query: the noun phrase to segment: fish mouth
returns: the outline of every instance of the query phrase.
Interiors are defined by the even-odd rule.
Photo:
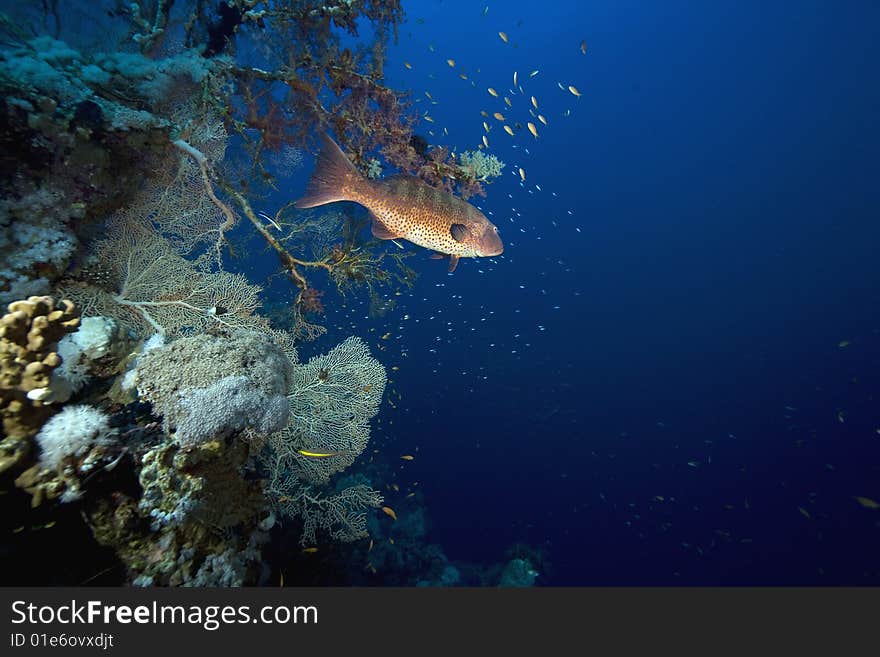
[[[501,255],[504,249],[503,243],[497,235],[493,235],[494,239],[485,240],[487,243],[483,244],[480,250],[483,257],[491,257]]]

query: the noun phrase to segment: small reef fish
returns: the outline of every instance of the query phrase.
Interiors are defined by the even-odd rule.
[[[539,70],[532,70],[529,75],[530,77],[534,77],[539,74]]]
[[[298,449],[297,452],[299,454],[311,458],[328,458],[338,456],[342,454],[342,451],[324,452],[319,452],[308,450]]]
[[[538,133],[536,127],[533,122],[527,122],[527,127],[534,137],[536,140],[538,137]]]
[[[521,180],[524,182],[526,179],[526,175],[524,170],[521,166],[518,170]]]
[[[447,59],[447,64],[451,67],[455,67],[455,63],[456,63],[454,59]]]
[[[514,135],[514,131],[513,130],[510,126],[506,125],[504,125],[503,128],[508,134],[512,136]]]
[[[504,32],[499,30],[498,34],[501,39],[506,43],[508,42],[508,35]]]
[[[316,166],[305,195],[294,203],[297,208],[311,208],[340,201],[352,201],[365,207],[371,212],[373,237],[386,240],[405,239],[419,246],[450,256],[449,272],[454,271],[461,257],[488,257],[500,255],[504,249],[496,226],[477,208],[452,194],[430,186],[414,176],[397,175],[381,180],[369,180],[358,171],[338,146],[326,133],[321,133],[321,147]]]
[[[482,138],[483,145],[488,149],[489,147],[489,143],[487,138],[486,135],[483,135]]]
[[[503,121],[505,120],[505,117],[499,112],[494,112],[493,116],[496,120]]]
[[[302,549],[302,553],[309,554],[313,554],[318,552],[318,548],[316,547],[308,547]]]
[[[587,46],[585,41],[581,41],[579,47],[581,51],[584,56],[587,52]]]
[[[880,509],[880,504],[870,498],[858,496],[854,498],[862,507],[872,509]]]
[[[494,97],[498,97],[498,93],[494,88],[490,87],[487,90],[489,94],[493,96]]]
[[[568,90],[575,96],[580,98],[581,94],[577,88],[571,85],[569,85]]]
[[[548,125],[547,119],[542,115],[540,114],[539,113],[537,118],[545,125]]]
[[[412,65],[408,62],[404,62],[404,64],[405,68],[410,69],[412,69]]]
[[[390,508],[390,507],[385,506],[381,507],[381,509],[384,513],[390,517],[396,522],[397,518],[396,514],[393,509]]]
[[[538,103],[535,96],[531,96],[531,102],[534,108],[537,109],[538,107]]]
[[[516,71],[514,71],[513,76],[513,85],[515,89],[517,86],[517,79],[518,75]]]
[[[401,459],[408,461],[410,461],[414,460],[414,456],[412,455],[406,454],[401,456]]]

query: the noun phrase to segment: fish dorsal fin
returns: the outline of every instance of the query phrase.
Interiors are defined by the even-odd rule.
[[[352,200],[352,192],[364,185],[364,179],[340,148],[325,132],[319,134],[320,150],[317,156],[316,166],[308,185],[306,194],[295,202],[295,208],[311,208],[339,201]]]
[[[450,227],[450,233],[453,239],[457,242],[462,242],[467,234],[467,227],[463,224],[457,223],[453,223]]]
[[[371,213],[372,220],[371,227],[372,235],[378,239],[383,240],[392,240],[401,238],[403,236],[388,229],[375,215]]]

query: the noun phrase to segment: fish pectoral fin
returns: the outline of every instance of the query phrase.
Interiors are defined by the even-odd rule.
[[[372,215],[372,220],[371,229],[372,235],[378,239],[385,240],[391,240],[403,237],[402,235],[392,231],[374,215]]]
[[[450,261],[448,271],[449,273],[453,272],[456,268],[459,260],[459,256],[455,255],[450,255]]]
[[[456,242],[462,242],[465,238],[467,234],[467,226],[463,224],[457,223],[453,223],[450,227],[450,234]]]

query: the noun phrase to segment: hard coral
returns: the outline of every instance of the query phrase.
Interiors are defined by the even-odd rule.
[[[69,300],[61,301],[59,308],[51,297],[31,297],[9,304],[7,314],[0,318],[0,409],[5,437],[0,444],[0,473],[21,462],[29,450],[31,438],[53,411],[43,402],[49,395],[50,377],[53,370],[61,364],[61,359],[55,350],[58,342],[65,334],[75,331],[79,325],[78,311]]]

